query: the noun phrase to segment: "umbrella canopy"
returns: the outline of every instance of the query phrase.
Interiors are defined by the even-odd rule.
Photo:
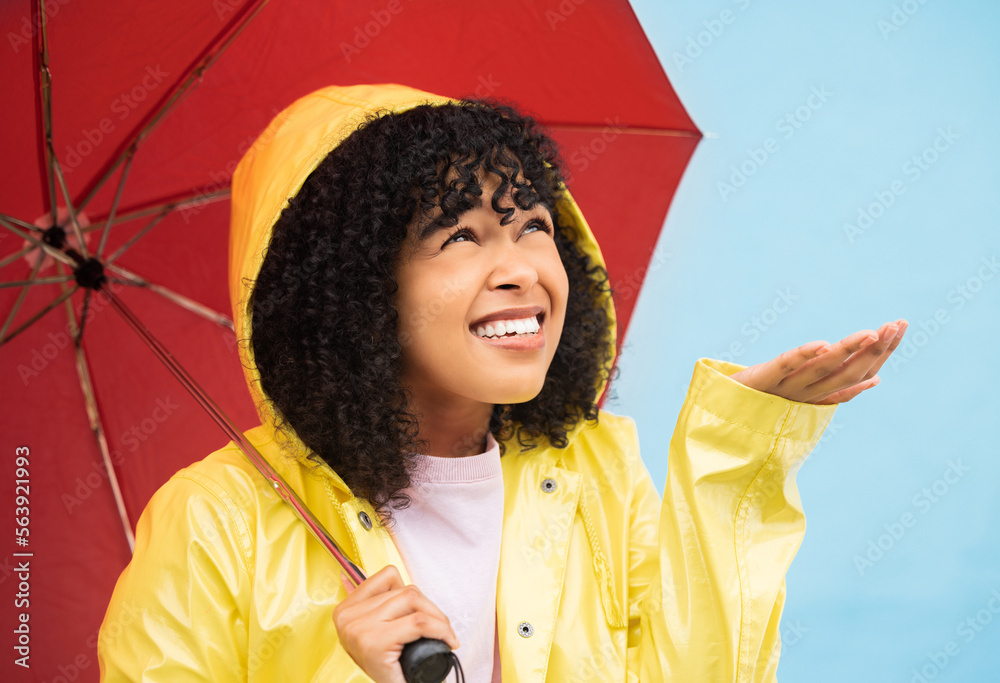
[[[227,439],[100,297],[87,297],[71,272],[74,260],[41,259],[37,241],[104,262],[110,285],[242,429],[257,423],[239,366],[226,289],[229,181],[236,164],[274,115],[297,97],[330,83],[397,82],[444,95],[508,98],[539,118],[562,146],[570,188],[601,242],[616,293],[620,335],[624,332],[674,190],[700,135],[681,105],[625,0],[556,0],[474,4],[443,0],[381,0],[335,3],[283,0],[70,3],[6,2],[0,12],[0,33],[8,44],[0,55],[7,105],[0,110],[0,136],[5,162],[0,168],[0,371],[4,453],[9,464],[20,454],[25,466],[16,475],[13,463],[0,483],[4,500],[14,500],[17,482],[26,480],[24,535],[10,534],[0,580],[13,586],[18,562],[29,563],[30,604],[15,608],[8,625],[29,614],[30,671],[4,659],[4,669],[39,679],[96,679],[96,635],[114,582],[131,555],[127,536],[153,492],[176,470],[222,446]]]

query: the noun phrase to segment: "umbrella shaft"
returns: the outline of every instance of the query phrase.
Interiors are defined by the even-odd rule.
[[[194,398],[233,441],[285,502],[289,504],[295,514],[339,563],[351,581],[357,585],[366,579],[365,574],[340,549],[322,524],[305,505],[295,492],[270,464],[169,352],[135,316],[108,288],[103,287],[97,290],[139,336]]]

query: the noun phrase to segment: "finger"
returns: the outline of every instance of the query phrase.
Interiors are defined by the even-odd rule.
[[[774,388],[786,377],[793,373],[810,360],[829,350],[829,345],[824,341],[814,341],[785,352],[774,359],[755,368],[752,377],[738,379],[748,386],[763,391],[768,391]]]
[[[382,621],[391,621],[418,611],[450,623],[446,615],[428,598],[416,587],[416,586],[410,585],[398,591],[391,592],[390,597],[372,610]]]
[[[422,637],[443,640],[452,650],[456,650],[461,646],[449,622],[439,619],[423,613],[414,613],[392,623],[397,627],[396,642],[409,643]]]
[[[878,342],[879,338],[875,332],[870,330],[862,330],[851,335],[836,343],[825,353],[808,361],[778,384],[783,395],[797,401],[804,401],[823,393],[829,393],[838,387],[826,389],[830,384],[816,386],[818,382],[831,375],[850,357],[864,348]],[[864,373],[870,367],[870,363],[864,367]]]
[[[849,388],[839,391],[824,397],[820,400],[812,400],[806,402],[818,405],[830,405],[848,402],[864,391],[880,384],[880,378],[876,376]]]
[[[396,589],[375,595],[361,601],[344,602],[335,609],[335,622],[344,625],[363,619],[377,623],[388,623],[415,613],[423,613],[445,622],[450,630],[450,620],[438,607],[415,586],[409,585],[400,589]],[[455,634],[451,630],[452,638],[457,641]]]
[[[377,572],[367,578],[360,584],[352,592],[356,600],[364,600],[378,594],[405,587],[401,575],[396,567],[392,565],[387,565]]]
[[[356,587],[341,573],[341,580],[347,590],[347,597],[334,608],[334,617],[335,623],[342,624],[351,621],[359,606],[367,603],[369,607],[379,604],[390,597],[391,591],[401,589],[404,585],[396,567],[389,565],[373,575],[368,577]],[[374,599],[374,604],[369,602]]]
[[[439,619],[423,613],[414,613],[386,623],[372,622],[357,622],[348,626],[345,630],[345,637],[355,644],[364,643],[363,652],[358,653],[363,659],[379,661],[380,666],[393,668],[406,644],[413,642],[421,638],[428,638],[442,640],[453,650],[458,649],[459,643],[449,624]]]
[[[364,610],[364,621],[356,626],[359,635],[372,634],[376,642],[389,643],[393,642],[408,643],[419,637],[431,637],[443,640],[453,649],[457,649],[460,644],[448,618],[428,599],[417,591],[410,591],[409,587],[395,593],[392,598],[370,610]],[[429,630],[422,632],[418,628],[426,625]],[[399,635],[399,629],[404,626],[403,635]]]
[[[832,372],[818,381],[800,389],[798,400],[809,402],[838,391],[850,388],[874,376],[878,370],[872,371],[880,357],[882,358],[897,333],[896,323],[885,323],[875,334],[875,341],[870,341],[870,337],[863,339],[860,348]]]
[[[869,379],[877,374],[880,369],[900,344],[908,327],[908,323],[905,319],[901,319],[893,323],[897,326],[897,331],[891,342],[882,355],[876,361],[870,369],[864,379]]]

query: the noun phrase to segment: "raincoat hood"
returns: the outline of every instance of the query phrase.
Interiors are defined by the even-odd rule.
[[[371,114],[377,111],[402,112],[423,104],[445,104],[455,100],[396,84],[325,87],[299,99],[276,116],[243,157],[233,175],[231,201],[232,207],[229,264],[229,283],[236,337],[248,341],[251,335],[250,297],[270,241],[274,226],[282,211],[325,157],[354,131]],[[591,230],[568,190],[564,187],[557,206],[562,223],[574,225],[578,248],[596,263],[605,268],[605,262]],[[249,387],[262,421],[266,424],[274,421],[272,409],[260,386],[260,377],[249,343],[240,343],[240,354]],[[613,301],[608,295],[605,300],[610,323],[609,338],[617,338]],[[606,382],[602,380],[598,386],[598,397],[603,392]]]

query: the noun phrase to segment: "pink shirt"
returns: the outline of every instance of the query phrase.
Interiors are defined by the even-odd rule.
[[[438,457],[418,455],[410,489],[405,490],[411,501],[409,508],[394,511],[395,526],[392,535],[412,581],[448,618],[462,646],[456,650],[469,683],[500,683],[500,669],[496,630],[496,594],[503,520],[504,492],[499,447],[492,434],[488,433],[485,453],[463,457]]]

